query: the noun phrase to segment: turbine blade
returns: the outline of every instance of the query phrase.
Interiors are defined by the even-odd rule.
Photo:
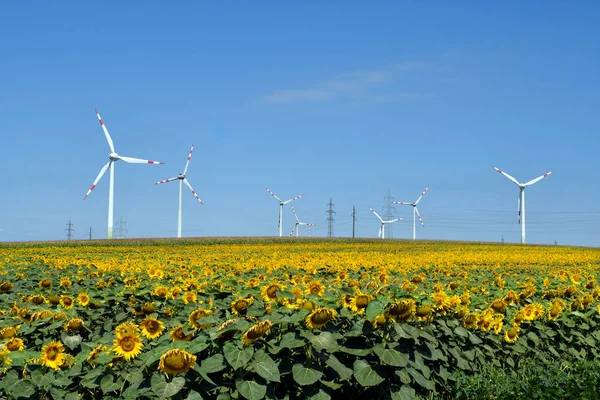
[[[112,161],[109,161],[108,163],[103,166],[96,178],[91,186],[83,199],[84,200],[89,196],[92,191],[111,165]]]
[[[178,177],[174,177],[170,178],[156,182],[155,184],[161,184],[173,181],[178,180]]]
[[[548,176],[554,172],[554,170],[551,171],[542,175],[541,176],[534,179],[524,184],[525,186],[529,186],[534,184],[541,180],[542,179]]]
[[[406,202],[393,202],[394,204],[405,205],[412,206],[413,204],[414,203]]]
[[[382,223],[383,221],[381,217],[380,217],[378,213],[374,211],[370,206],[369,208],[377,217]]]
[[[416,201],[414,204],[415,204],[415,206],[419,203],[427,191],[428,191],[429,187],[430,186],[426,187],[424,191],[422,192],[420,196]]]
[[[190,189],[192,193],[200,203],[201,204],[203,204],[202,200],[199,197],[195,191],[187,180],[188,179],[183,179],[183,183]]]
[[[267,188],[265,189],[277,200],[281,203],[282,202],[280,198],[279,198],[271,191]]]
[[[382,223],[379,230],[378,237],[379,238],[381,238],[382,231],[383,229],[383,225],[384,227],[383,223]]]
[[[120,159],[128,163],[143,164],[165,164],[164,162],[149,160],[135,158],[131,157],[119,156],[119,160]]]
[[[291,199],[287,200],[283,202],[284,205],[296,200],[304,196],[303,195],[303,194],[300,195],[295,197]]]
[[[192,155],[193,150],[194,148],[194,144],[192,144],[187,160],[185,168],[183,174],[184,176],[187,172],[188,168]]]
[[[518,186],[520,187],[520,184],[515,178],[508,174],[496,167],[492,165],[493,168],[500,173],[506,177]]]
[[[382,223],[387,224],[387,223],[391,223],[399,221],[403,219],[401,216],[400,218],[392,219],[393,220],[382,221]]]
[[[415,205],[415,210],[418,218],[423,228],[424,228],[424,224],[420,214],[417,207]]]
[[[299,220],[296,213],[295,209],[293,206],[291,207],[297,222],[299,222]]]
[[[115,150],[113,142],[105,125],[99,114],[97,109],[95,109],[95,111],[99,120],[99,121],[104,133],[110,149],[114,154]]]

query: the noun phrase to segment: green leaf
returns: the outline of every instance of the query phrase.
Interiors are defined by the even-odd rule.
[[[219,354],[216,354],[207,359],[203,360],[200,369],[207,373],[213,373],[218,372],[226,368],[227,364],[225,362],[223,355]]]
[[[259,400],[265,397],[267,388],[265,385],[261,385],[254,381],[245,381],[238,378],[235,383],[237,389],[241,395],[245,398],[249,400]]]
[[[177,377],[173,378],[170,382],[166,382],[165,378],[162,374],[158,373],[154,373],[151,379],[151,387],[153,392],[160,398],[167,398],[175,395],[182,389],[185,384],[185,379],[181,377]]]
[[[117,383],[113,382],[114,381],[114,377],[110,374],[108,374],[103,377],[100,382],[100,386],[102,390],[105,394],[109,392],[115,391],[119,390],[121,385]]]
[[[414,378],[416,383],[417,383],[423,387],[428,390],[435,390],[435,382],[431,381],[426,378],[418,371],[411,367],[408,371],[410,375]]]
[[[384,381],[384,379],[379,372],[372,368],[369,363],[363,360],[356,360],[354,363],[354,376],[360,385],[365,387],[377,385]]]
[[[82,339],[81,335],[77,334],[78,335],[69,336],[64,331],[61,335],[61,339],[65,346],[69,348],[71,350],[73,350],[81,344],[82,340]]]
[[[400,369],[402,370],[397,370],[395,371],[396,375],[400,378],[401,382],[407,385],[411,383],[412,381],[411,377],[410,376],[406,371],[406,369]]]
[[[223,347],[225,357],[230,365],[236,370],[242,367],[246,366],[251,359],[254,351],[253,347],[248,347],[242,350],[236,345],[230,342],[229,342]]]
[[[374,349],[375,353],[379,356],[380,360],[384,363],[391,366],[401,367],[405,367],[408,363],[409,359],[409,355],[405,354],[393,349],[388,349],[381,347],[375,347]]]
[[[314,335],[307,332],[305,332],[310,334],[306,336],[317,351],[325,350],[330,353],[337,351],[340,347],[340,346],[335,338],[337,336],[329,332],[322,332],[318,335]]]
[[[188,395],[185,400],[203,400],[202,396],[197,392],[193,390],[192,389]]]
[[[294,379],[299,385],[303,386],[307,385],[311,385],[318,381],[323,376],[322,372],[314,369],[305,367],[301,364],[298,363],[293,365],[292,370],[292,374]]]
[[[295,334],[292,332],[288,332],[283,336],[281,341],[278,345],[284,348],[290,348],[290,349],[304,346],[305,345],[305,341],[295,338]]]
[[[458,335],[467,338],[469,337],[469,333],[464,327],[460,326],[459,326],[453,331]]]
[[[268,381],[275,382],[280,382],[280,373],[277,365],[273,359],[269,355],[264,352],[264,350],[261,350],[255,353],[254,358],[252,365],[255,372],[263,378]]]
[[[331,396],[326,392],[322,389],[308,388],[304,394],[306,399],[309,400],[330,400]]]
[[[379,315],[384,313],[385,312],[385,308],[383,304],[377,300],[376,300],[369,302],[369,303],[366,310],[366,318],[369,320],[373,320]]]
[[[357,356],[366,356],[372,353],[373,352],[373,348],[356,348],[340,347],[340,351]]]
[[[407,385],[403,385],[400,389],[399,391],[393,392],[391,394],[391,399],[394,400],[413,400],[417,398],[415,390],[411,387]]]
[[[35,386],[31,379],[26,378],[21,380],[19,380],[17,375],[17,380],[13,382],[12,378],[9,383],[4,385],[5,391],[13,397],[18,398],[22,397],[29,398],[35,393]]]
[[[336,372],[339,376],[341,380],[346,380],[351,378],[353,371],[340,362],[334,355],[329,355],[328,359],[326,360],[326,364]]]

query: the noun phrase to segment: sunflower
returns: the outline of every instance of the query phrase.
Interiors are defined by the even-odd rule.
[[[0,284],[0,293],[7,293],[11,292],[14,287],[14,284],[10,282],[4,281],[3,280]]]
[[[100,353],[100,352],[108,350],[107,346],[103,345],[98,345],[96,348],[91,351],[89,357],[88,355],[87,361],[90,363],[95,363],[94,360],[99,357]]]
[[[183,327],[184,326],[180,325],[179,326],[173,329],[170,333],[170,338],[172,342],[179,341],[190,341],[192,337],[192,335],[191,334],[187,335],[183,332]]]
[[[89,304],[90,300],[90,298],[88,294],[84,293],[80,293],[77,298],[78,303],[82,306],[85,307]]]
[[[67,313],[63,312],[59,312],[59,313],[53,315],[52,318],[53,321],[56,321],[67,318],[68,317]]]
[[[52,282],[50,278],[45,278],[38,283],[39,287],[45,289],[50,289],[52,286]]]
[[[431,304],[423,304],[416,310],[416,314],[415,314],[419,319],[420,320],[426,320],[430,318],[431,316],[432,308]]]
[[[317,307],[306,317],[305,322],[308,329],[319,329],[325,326],[329,321],[335,320],[337,313],[334,309],[327,308]]]
[[[178,349],[169,350],[161,356],[158,368],[161,372],[172,375],[175,375],[186,372],[196,364],[196,356],[193,355],[184,350]]]
[[[277,301],[278,299],[277,292],[283,290],[284,286],[277,283],[272,283],[268,285],[267,285],[262,288],[261,289],[261,295],[264,301],[267,302]]]
[[[351,301],[351,305],[350,307],[352,311],[357,313],[360,314],[364,313],[369,303],[372,299],[372,296],[365,294],[361,292],[358,292],[355,296],[354,295],[350,301]]]
[[[413,318],[416,312],[416,305],[414,299],[404,299],[394,304],[388,309],[387,313],[388,317],[394,321],[400,322],[407,321]]]
[[[155,304],[153,303],[147,303],[142,306],[141,310],[145,315],[151,314],[155,312]]]
[[[461,295],[460,299],[461,301],[461,305],[465,305],[465,306],[470,304],[470,300],[471,296],[469,292],[465,292]]]
[[[159,337],[163,332],[165,328],[162,322],[156,319],[151,317],[147,317],[147,318],[143,320],[140,324],[141,331],[142,335],[149,339],[154,339]]]
[[[74,298],[70,296],[61,296],[60,301],[61,306],[66,309],[68,309],[73,308],[74,304]]]
[[[60,279],[60,283],[59,286],[62,287],[68,288],[71,287],[72,283],[70,279],[67,277],[63,277]]]
[[[115,332],[117,338],[123,338],[121,337],[131,336],[136,334],[138,328],[137,325],[131,322],[124,322],[116,327]]]
[[[158,297],[165,299],[169,297],[170,293],[169,288],[166,286],[157,286],[152,292],[152,294]]]
[[[65,359],[65,351],[63,344],[59,341],[51,341],[43,347],[41,353],[40,362],[43,366],[59,370]]]
[[[515,315],[513,320],[513,324],[514,326],[518,326],[524,321],[526,316],[525,313],[524,309],[520,309]]]
[[[314,295],[321,296],[325,293],[325,288],[320,282],[316,281],[311,281],[307,286],[305,290],[305,293]]]
[[[182,297],[183,301],[185,304],[194,303],[197,301],[197,297],[196,293],[191,291],[187,291]]]
[[[16,351],[23,350],[24,346],[24,344],[23,340],[17,337],[13,337],[6,342],[4,346],[7,350],[11,352]]]
[[[503,325],[503,320],[501,315],[500,317],[498,317],[494,318],[492,325],[493,331],[494,329],[495,334],[499,335],[501,333]]]
[[[466,328],[474,328],[478,325],[479,315],[475,313],[468,313],[463,320],[463,326]]]
[[[465,317],[468,313],[469,310],[467,306],[461,306],[455,311],[454,316],[456,318],[461,319]]]
[[[114,339],[112,351],[127,361],[136,357],[140,354],[143,348],[143,345],[138,334],[134,333],[133,334],[125,335]]]
[[[8,366],[12,363],[12,360],[8,357],[9,353],[10,352],[6,349],[0,349],[0,372],[5,372],[8,370]]]
[[[520,330],[518,326],[513,326],[505,332],[505,341],[511,343],[517,342],[519,331]]]
[[[506,310],[506,303],[502,300],[504,299],[497,299],[493,301],[490,307],[496,312],[499,313],[504,313]]]
[[[196,309],[189,315],[188,319],[189,325],[193,328],[197,330],[201,330],[210,327],[210,324],[201,324],[197,321],[211,314],[212,312],[211,310],[203,309]]]
[[[20,326],[21,325],[16,325],[18,326],[9,326],[5,327],[0,330],[0,336],[5,339],[11,338],[15,337]]]
[[[30,296],[29,300],[33,303],[37,305],[40,305],[46,302],[47,301],[45,297],[42,295],[32,295],[34,296]]]
[[[562,308],[559,306],[552,304],[549,309],[548,312],[547,316],[548,320],[553,321],[557,320],[560,315],[562,311]]]
[[[84,321],[80,318],[76,318],[69,320],[65,325],[65,330],[68,331],[78,331],[83,328],[84,324]]]
[[[338,302],[338,304],[344,308],[351,308],[352,304],[352,300],[353,296],[345,294],[344,294]]]
[[[242,339],[244,345],[248,345],[254,341],[258,339],[264,335],[268,334],[272,325],[269,320],[264,320],[252,326],[243,334]]]
[[[252,301],[252,298],[238,298],[231,303],[231,309],[232,313],[236,315],[240,315],[241,313],[245,313],[246,310],[250,305]]]
[[[312,311],[317,307],[316,304],[309,300],[305,300],[300,300],[299,304],[298,305],[298,309],[302,309],[310,311]]]
[[[374,320],[370,321],[369,321],[372,325],[375,328],[379,328],[385,325],[385,323],[389,320],[386,317],[387,314],[381,314],[377,316],[376,316]]]
[[[248,280],[248,286],[252,288],[257,287],[260,285],[261,280],[255,277],[253,277]]]

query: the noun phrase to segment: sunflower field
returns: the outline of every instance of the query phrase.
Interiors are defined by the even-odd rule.
[[[536,395],[528,383],[528,398],[567,398],[572,395],[558,373],[548,374],[546,366],[584,374],[593,389],[589,398],[600,391],[600,282],[600,249],[551,246],[529,246],[471,243],[300,239],[276,239],[129,240],[113,241],[0,244],[0,398],[97,399],[328,399],[499,398],[498,376],[513,384],[534,371],[545,377],[545,392]]]

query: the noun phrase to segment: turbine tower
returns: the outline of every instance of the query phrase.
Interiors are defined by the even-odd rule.
[[[282,237],[282,213],[283,207],[284,205],[289,203],[302,197],[304,195],[302,194],[300,195],[291,199],[284,201],[283,201],[267,188],[266,189],[279,203],[279,217],[278,224],[279,232],[279,236]]]
[[[414,202],[413,203],[407,202],[394,202],[395,204],[404,205],[408,205],[413,207],[413,240],[417,239],[416,238],[416,218],[418,217],[419,221],[424,229],[424,224],[420,214],[417,207],[418,204],[421,200],[429,188],[429,185],[422,193],[418,199]]]
[[[121,160],[127,163],[140,164],[164,164],[164,162],[155,161],[122,156],[116,153],[113,142],[106,127],[97,110],[95,111],[109,146],[111,152],[109,154],[109,162],[103,166],[95,180],[86,194],[84,200],[89,196],[107,170],[110,169],[109,196],[108,221],[108,232],[107,239],[113,239],[113,221],[114,199],[114,165],[117,161]]]
[[[156,184],[161,184],[177,180],[179,180],[179,195],[178,218],[178,224],[177,237],[180,238],[182,237],[182,188],[184,184],[190,189],[192,193],[199,202],[203,204],[202,200],[199,197],[189,182],[186,178],[186,175],[189,165],[194,147],[194,144],[192,144],[183,173],[180,173],[178,176],[166,179],[155,183]]]
[[[403,219],[401,218],[397,218],[390,220],[388,220],[384,221],[370,206],[369,208],[377,217],[381,222],[381,225],[379,230],[378,237],[379,238],[385,239],[385,232],[384,228],[385,224],[390,224],[398,221]]]
[[[292,205],[292,210],[296,219],[296,221],[294,227],[290,233],[290,236],[292,236],[295,230],[297,238],[299,235],[299,226],[302,225],[306,225],[308,229],[309,237],[310,235],[310,227],[312,226],[316,226],[316,224],[311,223],[301,222],[298,218],[294,207]]]
[[[515,178],[496,167],[492,165],[494,169],[506,177],[514,183],[519,187],[520,191],[518,199],[518,221],[521,226],[521,244],[526,244],[525,221],[525,188],[534,184],[553,173],[553,170],[538,177],[525,183],[521,183],[515,179]]]

